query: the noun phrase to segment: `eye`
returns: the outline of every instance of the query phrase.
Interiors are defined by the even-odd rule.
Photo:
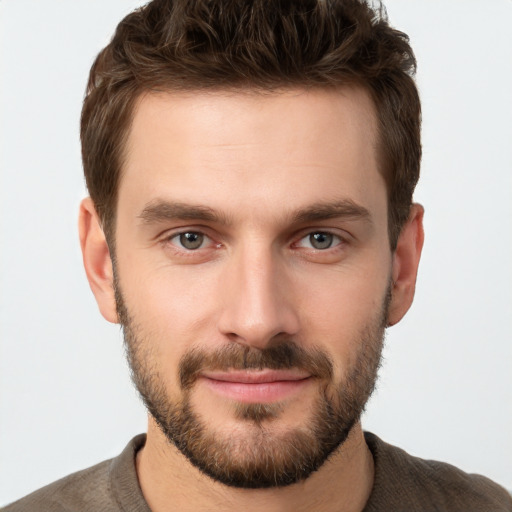
[[[335,246],[339,245],[342,241],[340,237],[328,232],[316,231],[318,232],[313,232],[304,237],[298,242],[297,247],[310,248],[317,250],[325,250]]]
[[[177,234],[170,238],[169,240],[171,243],[187,250],[193,251],[201,248],[209,242],[211,241],[207,236],[202,233],[198,232],[191,231]]]

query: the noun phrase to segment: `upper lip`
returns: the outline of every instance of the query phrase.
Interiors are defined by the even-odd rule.
[[[252,384],[269,383],[283,381],[296,381],[306,379],[312,375],[302,370],[295,369],[285,370],[268,370],[242,370],[220,371],[207,371],[200,373],[203,377],[214,380],[227,382]]]

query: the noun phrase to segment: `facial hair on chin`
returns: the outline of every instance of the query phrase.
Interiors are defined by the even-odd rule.
[[[370,396],[374,389],[380,364],[390,295],[389,287],[377,316],[368,322],[357,341],[358,351],[354,365],[348,369],[343,382],[333,383],[333,365],[329,356],[318,348],[306,350],[288,338],[276,338],[264,350],[232,343],[212,353],[195,348],[182,356],[179,366],[180,398],[171,400],[150,339],[145,339],[136,321],[129,313],[117,282],[115,290],[118,314],[123,328],[128,361],[131,369],[132,379],[140,394],[146,407],[168,440],[196,467],[214,480],[229,486],[241,488],[265,488],[287,486],[305,479],[322,466],[325,462],[346,440],[352,428],[359,419]],[[233,435],[223,436],[209,428],[208,424],[192,406],[191,395],[195,382],[203,370],[224,370],[229,368],[238,369],[303,369],[319,380],[318,394],[309,416],[309,423],[278,433],[272,430],[272,424],[282,412],[282,404],[235,404],[234,417],[249,424],[246,437]]]

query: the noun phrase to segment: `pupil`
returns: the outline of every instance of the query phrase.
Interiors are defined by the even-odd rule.
[[[193,250],[198,248],[202,245],[204,237],[201,233],[187,232],[189,233],[184,233],[180,235],[180,242],[184,248]]]
[[[333,239],[333,235],[326,233],[319,232],[314,234],[310,235],[310,241],[312,246],[317,249],[324,249],[329,248],[332,244]]]

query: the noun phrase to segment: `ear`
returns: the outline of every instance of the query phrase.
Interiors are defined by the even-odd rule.
[[[95,297],[101,313],[106,320],[113,323],[118,323],[114,290],[113,273],[112,262],[107,242],[92,200],[88,197],[81,202],[79,213],[79,233],[84,267],[90,287]]]
[[[388,326],[392,326],[400,321],[411,306],[414,297],[417,273],[424,240],[423,222],[424,208],[419,204],[413,204],[411,208],[409,219],[402,229],[398,241],[396,249],[393,255],[392,278],[392,295],[388,317]]]

